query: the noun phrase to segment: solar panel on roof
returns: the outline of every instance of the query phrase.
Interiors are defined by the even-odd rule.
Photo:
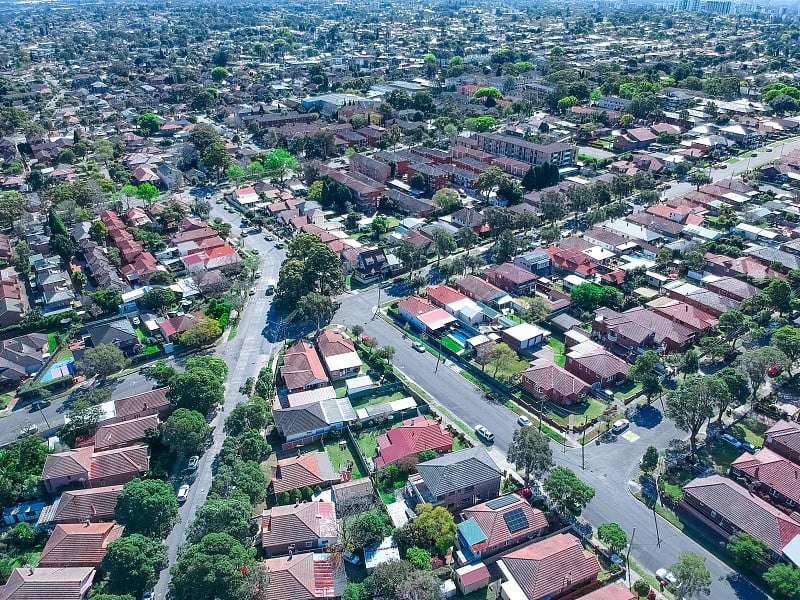
[[[525,529],[529,526],[527,518],[523,509],[521,508],[517,508],[503,515],[505,521],[510,533],[514,533]]]
[[[510,495],[506,496],[502,496],[492,500],[486,502],[486,506],[492,510],[496,510],[517,502],[517,497]]]

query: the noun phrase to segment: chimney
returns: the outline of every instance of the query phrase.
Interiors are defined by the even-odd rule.
[[[295,501],[295,505],[293,506],[298,507],[299,505],[299,501],[296,497]]]

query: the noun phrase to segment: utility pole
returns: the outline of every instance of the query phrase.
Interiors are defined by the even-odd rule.
[[[49,431],[50,427],[50,426],[48,421],[42,409],[41,403],[37,405],[37,407],[40,413],[43,418],[48,429]]]
[[[582,442],[581,446],[582,452],[582,469],[585,470],[585,454],[586,432],[588,420],[588,417],[585,415],[583,434]]]
[[[381,293],[383,281],[383,277],[381,272],[379,279],[378,298],[377,305],[373,314],[371,320],[375,319],[380,309],[381,297]]]
[[[634,536],[635,538],[636,527],[634,527],[632,533],[631,538],[626,557],[627,577],[627,581],[629,589],[631,584],[630,568],[630,564],[629,560],[630,552],[633,544]]]
[[[657,539],[657,547],[660,547],[661,542],[659,534],[657,519],[657,516],[655,508],[655,503],[653,506],[653,512],[655,527]]]

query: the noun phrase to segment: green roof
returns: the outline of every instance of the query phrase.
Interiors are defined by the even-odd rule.
[[[458,524],[458,529],[461,536],[468,546],[472,547],[477,544],[488,541],[484,533],[480,528],[474,518],[470,518]]]

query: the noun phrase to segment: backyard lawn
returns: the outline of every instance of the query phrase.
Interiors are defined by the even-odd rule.
[[[9,393],[2,393],[4,394],[0,394],[0,410],[5,409],[10,403],[13,398],[13,395]]]
[[[365,396],[355,399],[351,399],[351,403],[355,409],[362,408],[369,406],[372,406],[386,402],[389,402],[402,399],[406,395],[401,391],[390,394],[373,397]]]
[[[563,343],[554,337],[551,337],[548,344],[553,350],[554,354],[554,363],[559,366],[563,368],[565,365],[566,358],[565,353],[565,347]]]
[[[57,334],[55,333],[49,333],[47,338],[48,340],[48,352],[52,353],[56,348],[57,346]]]
[[[341,380],[333,382],[333,386],[336,393],[336,398],[343,398],[346,394],[346,384],[344,380]]]
[[[359,467],[359,463],[355,461],[349,442],[343,437],[339,439],[333,439],[325,444],[325,448],[331,461],[333,467],[335,471],[339,472],[352,462],[353,466],[352,475],[352,479],[359,479],[368,475]],[[340,442],[348,442],[344,444],[340,444]]]
[[[444,336],[441,340],[442,345],[453,353],[458,354],[462,353],[464,351],[464,347],[452,338],[449,336]]]
[[[546,416],[560,425],[565,428],[569,426],[570,415],[574,415],[573,420],[573,425],[579,425],[586,419],[590,420],[599,418],[606,409],[606,405],[598,400],[590,397],[586,402],[578,405],[564,406],[549,402],[545,402],[544,407]]]
[[[385,432],[383,429],[369,429],[371,430],[360,431],[357,437],[357,442],[363,455],[367,458],[373,458],[377,456],[377,451],[376,440],[378,436]]]

